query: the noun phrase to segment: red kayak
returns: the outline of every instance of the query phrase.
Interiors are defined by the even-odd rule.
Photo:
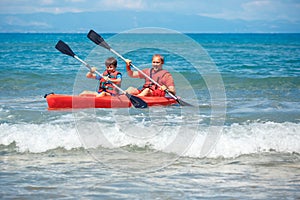
[[[132,106],[132,104],[126,95],[112,96],[96,97],[92,95],[81,96],[71,95],[51,94],[45,95],[48,105],[48,109],[52,110],[59,109],[82,108],[127,108]],[[166,97],[138,97],[143,100],[150,106],[166,106],[176,104],[178,104],[176,100],[172,98]]]

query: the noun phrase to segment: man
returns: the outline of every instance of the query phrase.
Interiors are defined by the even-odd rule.
[[[134,78],[138,78],[145,79],[145,84],[144,84],[142,89],[138,89],[133,87],[129,87],[126,91],[127,92],[134,95],[141,96],[165,96],[165,92],[166,88],[167,90],[175,95],[176,93],[174,82],[172,75],[166,70],[162,69],[164,62],[164,57],[159,54],[155,54],[152,58],[152,68],[143,69],[142,73],[138,71],[132,71],[130,65],[131,67],[131,60],[126,60],[126,67],[128,76]],[[151,81],[148,77],[149,77],[161,85],[161,87]],[[146,74],[147,76],[143,75]]]

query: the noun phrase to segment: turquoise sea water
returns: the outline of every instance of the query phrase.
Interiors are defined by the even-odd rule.
[[[141,68],[149,66],[152,54],[158,52],[165,56],[165,68],[171,71],[176,78],[177,95],[185,101],[192,103],[196,107],[190,108],[175,106],[164,108],[156,107],[145,110],[130,109],[100,109],[49,111],[43,95],[50,92],[62,94],[77,94],[84,89],[94,90],[97,86],[97,81],[85,79],[86,69],[74,59],[58,52],[54,47],[58,40],[62,40],[69,44],[77,55],[102,71],[104,59],[114,54],[94,45],[84,34],[12,34],[0,34],[0,152],[1,172],[0,195],[2,199],[20,197],[34,199],[60,198],[65,199],[76,198],[99,199],[220,199],[300,199],[300,171],[300,34],[190,34],[177,36],[160,34],[126,34],[119,36],[115,34],[103,34],[115,50],[119,51]],[[122,89],[132,85],[137,86],[143,83],[126,76],[124,63],[119,59],[118,69],[123,73]]]

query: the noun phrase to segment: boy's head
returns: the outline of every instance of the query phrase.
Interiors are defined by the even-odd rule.
[[[117,61],[114,57],[110,57],[108,58],[107,58],[105,62],[106,68],[108,72],[114,72],[117,66]]]

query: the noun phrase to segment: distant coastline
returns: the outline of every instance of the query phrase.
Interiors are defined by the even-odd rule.
[[[150,27],[162,27],[168,29],[176,30],[183,33],[300,33],[300,21],[278,20],[254,20],[220,19],[202,16],[195,14],[185,14],[165,12],[164,13],[142,12],[138,12],[126,11],[122,12],[112,11],[105,11],[101,12],[61,13],[60,14],[46,13],[18,14],[0,14],[0,32],[35,33],[84,33],[92,28],[97,30],[102,33],[117,33],[137,28]]]

